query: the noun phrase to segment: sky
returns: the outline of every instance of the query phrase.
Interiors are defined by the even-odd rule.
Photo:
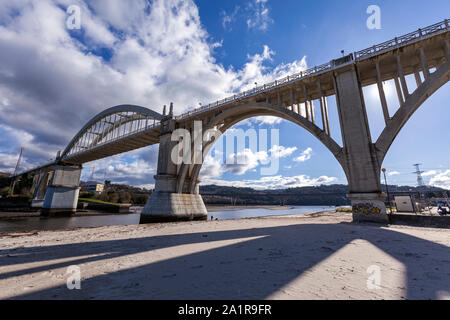
[[[242,1],[178,0],[92,0],[0,0],[0,171],[13,173],[21,146],[25,148],[20,170],[28,169],[54,158],[58,150],[62,150],[87,121],[106,108],[123,104],[133,104],[147,107],[161,113],[163,106],[173,102],[176,114],[254,87],[255,83],[262,84],[341,57],[341,51],[354,52],[449,18],[450,4],[449,0],[371,1],[300,1],[246,0]],[[238,123],[233,129],[279,130],[279,141],[263,152],[245,149],[234,152],[248,161],[236,167],[210,154],[205,161],[201,175],[202,184],[212,184],[270,189],[340,183],[347,184],[345,174],[331,153],[315,138],[299,126],[276,118],[258,117]],[[450,89],[447,83],[424,103],[405,126],[393,144],[383,164],[387,170],[388,184],[417,185],[413,164],[421,162],[426,184],[450,188],[449,115]],[[156,145],[84,165],[82,180],[110,180],[114,182],[149,188],[153,188],[158,149]],[[374,87],[367,87],[364,92],[372,137],[374,142],[384,127],[381,105]],[[381,16],[381,29],[369,29],[366,22],[370,16],[366,9],[371,5],[379,5]],[[332,137],[341,144],[335,98],[329,100]],[[71,15],[66,9],[74,5],[80,8],[80,28],[72,30],[66,26]],[[262,174],[268,158],[274,154],[279,162],[279,170],[273,175]],[[391,114],[399,107],[391,83],[386,83],[388,103]],[[409,76],[408,85],[415,89],[415,81]]]

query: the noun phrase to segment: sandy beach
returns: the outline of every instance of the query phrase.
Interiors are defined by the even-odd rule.
[[[450,299],[450,230],[446,229],[393,226],[382,226],[374,224],[352,224],[350,214],[327,212],[325,213],[236,220],[108,227],[50,232],[33,232],[21,234],[4,234],[0,236],[0,299],[247,299]],[[69,290],[66,285],[68,277],[67,267],[77,265],[81,272],[81,290]],[[373,270],[379,271],[377,280],[373,280]]]

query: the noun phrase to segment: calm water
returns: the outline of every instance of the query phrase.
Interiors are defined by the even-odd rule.
[[[0,232],[19,232],[35,230],[58,230],[78,228],[123,225],[132,225],[139,224],[141,207],[132,208],[135,214],[119,215],[91,216],[65,217],[57,218],[32,217],[28,218],[16,218],[9,220],[0,220]],[[256,217],[282,215],[300,214],[318,212],[330,210],[334,210],[336,207],[322,206],[298,206],[288,210],[273,210],[258,208],[216,211],[209,213],[208,220],[210,220],[211,216],[215,219],[223,220],[249,218]]]

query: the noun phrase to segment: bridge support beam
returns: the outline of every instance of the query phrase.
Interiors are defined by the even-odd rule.
[[[46,191],[43,206],[41,213],[45,216],[52,215],[70,215],[76,213],[77,206],[80,188],[79,186],[82,168],[81,166],[60,166],[58,165],[53,168],[50,181]]]
[[[34,208],[43,208],[44,201],[46,192],[49,182],[50,177],[50,173],[49,168],[41,170],[38,174],[37,174],[33,177],[33,181],[32,188],[33,198],[31,203],[31,207]]]
[[[176,122],[170,116],[161,121],[161,130],[157,174],[155,177],[155,188],[141,214],[140,224],[163,222],[187,221],[198,220],[207,220],[207,211],[202,198],[198,193],[193,194],[177,193],[178,178],[177,165],[172,161],[171,156],[172,152],[177,145],[177,142],[172,141],[172,134],[175,129]]]
[[[355,65],[335,73],[335,86],[343,138],[343,159],[342,164],[347,177],[350,189],[350,193],[348,196],[352,203],[353,211],[353,221],[359,221],[388,222],[388,218],[384,201],[386,197],[381,188],[380,177],[381,166],[374,144],[372,143],[362,89]]]

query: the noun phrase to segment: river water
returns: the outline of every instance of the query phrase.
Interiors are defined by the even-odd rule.
[[[4,220],[0,220],[0,232],[22,232],[40,230],[61,230],[78,228],[125,225],[134,225],[139,224],[141,208],[135,207],[132,214],[117,215],[85,216],[63,217],[54,218],[38,217],[14,218]],[[281,209],[249,208],[230,209],[217,211],[211,211],[208,216],[208,220],[214,219],[224,220],[250,218],[257,217],[282,215],[301,214],[335,210],[335,207],[323,206],[296,206],[289,209]]]

